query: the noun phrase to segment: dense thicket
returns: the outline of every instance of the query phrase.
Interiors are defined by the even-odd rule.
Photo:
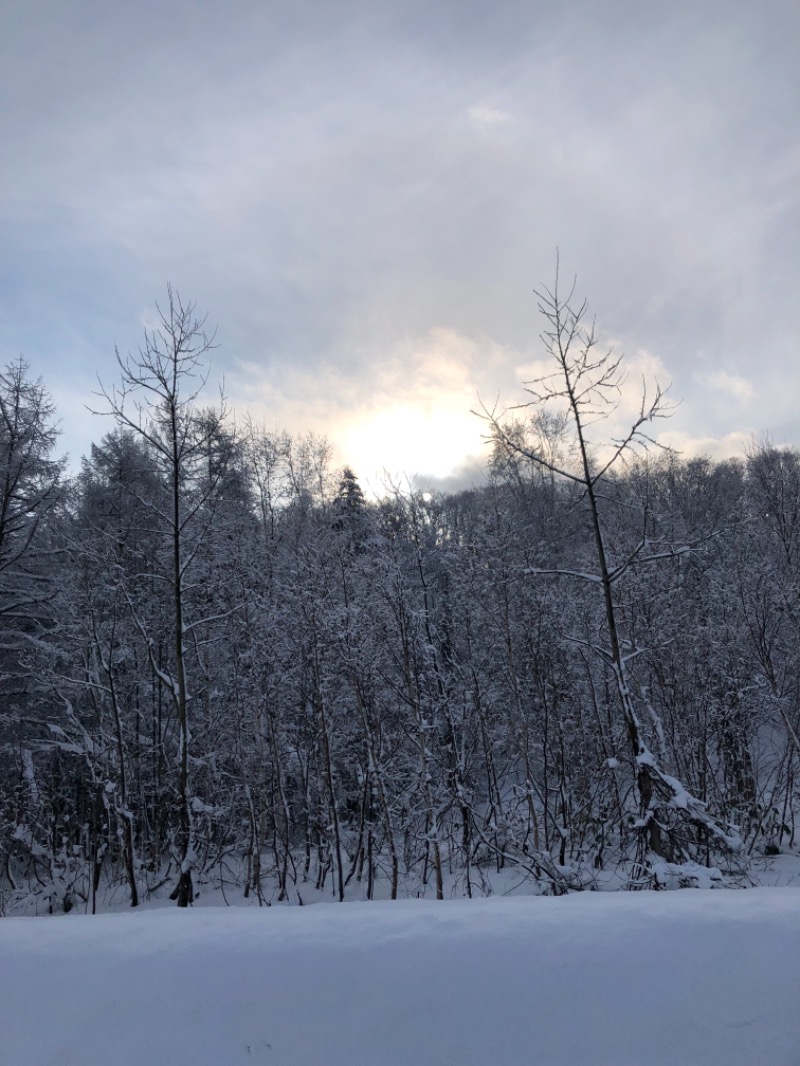
[[[136,902],[161,888],[186,904],[203,878],[262,900],[300,900],[315,890],[344,895],[482,893],[510,873],[553,893],[588,885],[616,870],[624,884],[698,883],[704,866],[741,874],[750,855],[792,846],[799,788],[800,452],[763,445],[741,462],[645,454],[608,473],[598,494],[609,565],[626,569],[613,584],[614,612],[642,745],[632,750],[614,663],[605,650],[606,616],[585,487],[497,443],[488,485],[448,496],[395,491],[378,503],[366,502],[353,471],[334,472],[324,440],[232,426],[217,412],[194,406],[198,322],[181,306],[188,333],[148,338],[151,358],[187,356],[174,379],[155,358],[156,393],[127,365],[129,393],[108,393],[116,420],[70,481],[54,460],[53,407],[21,363],[0,376],[0,902],[6,911],[93,908],[99,895]],[[527,414],[513,432],[556,450],[563,425]],[[651,755],[670,796],[642,810],[641,773]],[[696,799],[709,821],[683,817]],[[119,417],[140,388],[144,405]]]

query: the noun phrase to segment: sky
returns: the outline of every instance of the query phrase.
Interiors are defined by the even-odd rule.
[[[488,452],[477,408],[519,404],[543,357],[534,288],[553,280],[556,256],[595,316],[602,341],[624,356],[629,369],[624,415],[643,375],[669,385],[677,409],[657,430],[660,440],[688,454],[740,455],[755,437],[800,446],[800,4],[793,0],[669,3],[514,0],[351,0],[107,1],[0,0],[0,363],[24,358],[54,398],[73,465],[111,426],[86,410],[98,385],[118,381],[114,350],[135,352],[169,283],[218,328],[210,380],[222,379],[236,418],[251,414],[266,427],[327,436],[339,465],[349,464],[370,488],[384,473],[453,488],[476,479]]]

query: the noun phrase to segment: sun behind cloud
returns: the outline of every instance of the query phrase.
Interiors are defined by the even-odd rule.
[[[479,424],[469,410],[455,409],[444,400],[440,403],[421,407],[407,403],[385,410],[372,412],[356,420],[343,432],[340,446],[343,453],[351,457],[353,466],[364,471],[369,481],[383,478],[384,472],[392,480],[412,478],[419,474],[440,478],[450,475],[464,463],[466,457],[478,452],[481,444]]]
[[[473,413],[483,370],[490,367],[499,354],[495,346],[487,342],[482,344],[452,329],[436,328],[425,337],[405,340],[376,368],[371,402],[357,412],[344,413],[337,435],[339,449],[351,464],[371,481],[386,474],[393,478],[426,475],[438,478],[446,477],[484,451],[483,424]]]

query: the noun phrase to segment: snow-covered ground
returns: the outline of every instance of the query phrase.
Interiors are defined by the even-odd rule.
[[[600,1066],[694,1066],[796,1066],[800,1061],[800,891],[760,888],[743,891],[686,890],[668,893],[585,893],[566,897],[358,903],[297,908],[205,908],[0,921],[0,1061],[6,1066],[219,1066],[262,1063],[278,1066],[472,1066]]]

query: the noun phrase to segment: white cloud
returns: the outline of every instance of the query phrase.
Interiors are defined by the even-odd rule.
[[[694,436],[689,433],[677,430],[668,430],[657,435],[658,443],[674,450],[685,458],[708,456],[714,460],[745,456],[755,437],[752,430],[736,430],[721,436]]]
[[[468,114],[473,124],[479,127],[489,127],[507,124],[513,122],[513,117],[507,112],[487,104],[479,104],[468,109]]]
[[[452,474],[469,458],[485,452],[483,437],[485,426],[472,412],[478,405],[476,391],[496,379],[499,364],[508,363],[508,355],[489,340],[477,341],[453,329],[435,328],[423,337],[409,339],[397,345],[387,358],[379,362],[372,377],[369,401],[361,405],[357,413],[351,410],[344,412],[336,434],[343,454],[372,477],[385,469],[391,474],[430,475],[441,478]]]
[[[484,423],[472,412],[480,406],[478,396],[493,396],[515,362],[512,353],[486,338],[476,340],[452,328],[436,327],[424,335],[396,342],[386,354],[375,352],[362,360],[363,375],[356,387],[352,376],[331,366],[313,375],[300,366],[272,367],[267,375],[256,363],[240,363],[239,374],[230,382],[233,406],[269,420],[269,411],[281,410],[288,429],[301,431],[311,424],[334,444],[336,462],[350,464],[365,484],[379,490],[384,471],[396,480],[419,475],[440,479],[449,477],[486,454]]]
[[[747,379],[739,375],[731,374],[723,370],[693,375],[699,384],[713,391],[727,394],[741,400],[749,400],[753,395],[753,387]]]

